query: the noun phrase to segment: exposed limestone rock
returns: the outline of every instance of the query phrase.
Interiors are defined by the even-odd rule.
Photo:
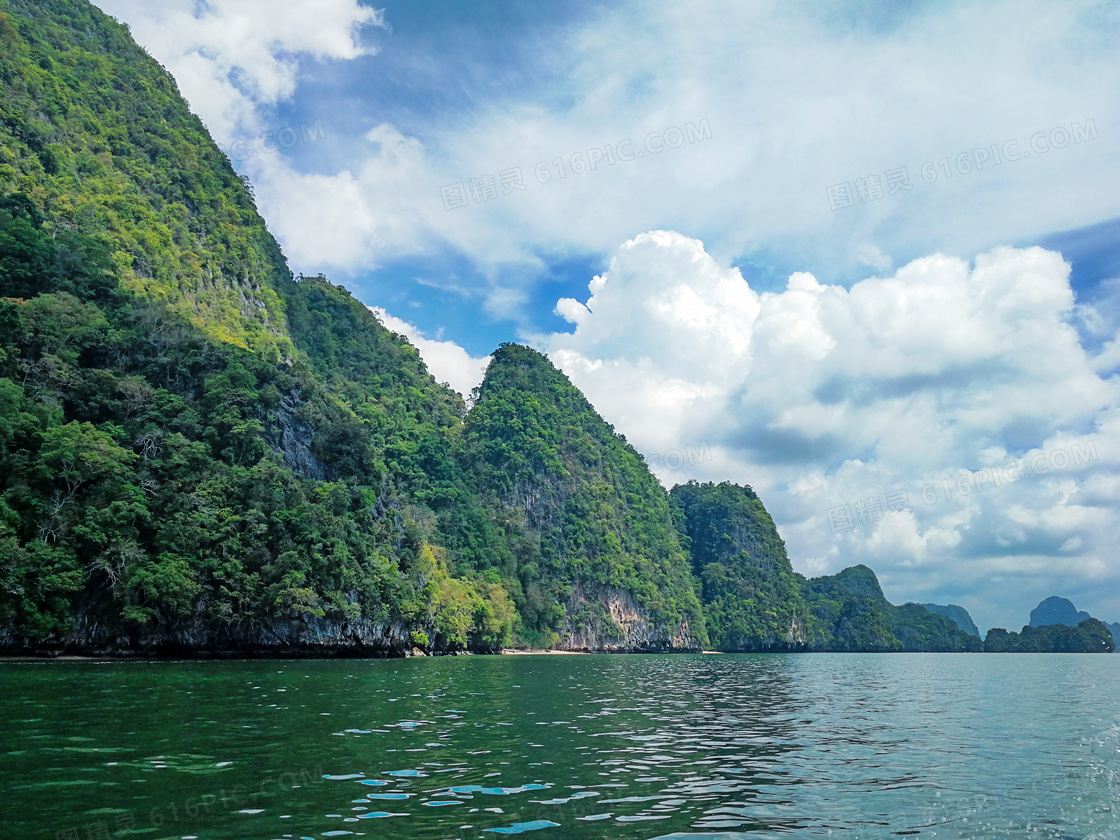
[[[694,637],[686,620],[675,628],[653,625],[645,609],[640,606],[629,592],[612,587],[602,587],[590,593],[582,585],[576,584],[568,601],[561,634],[560,649],[582,651],[636,652],[649,651],[697,651],[702,647]]]

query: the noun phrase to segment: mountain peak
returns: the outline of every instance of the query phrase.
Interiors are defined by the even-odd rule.
[[[1040,627],[1059,624],[1073,627],[1090,618],[1089,613],[1082,611],[1078,611],[1072,602],[1064,597],[1050,596],[1042,601],[1030,614],[1029,627]]]

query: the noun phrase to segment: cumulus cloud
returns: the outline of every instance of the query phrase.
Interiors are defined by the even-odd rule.
[[[574,325],[573,332],[544,336],[539,342],[608,419],[647,455],[708,445],[712,456],[659,473],[666,485],[690,478],[747,481],[760,492],[777,521],[798,569],[815,575],[863,561],[880,571],[891,595],[925,601],[945,596],[967,601],[967,593],[996,579],[1028,601],[1038,593],[1039,580],[1064,591],[1120,581],[1109,562],[1110,538],[1120,523],[1114,472],[1120,452],[1119,381],[1102,376],[1071,322],[1074,305],[1068,266],[1059,254],[1039,248],[997,248],[968,262],[937,254],[912,261],[887,277],[870,277],[848,288],[822,283],[809,273],[793,273],[784,291],[757,293],[737,269],[721,264],[698,241],[673,232],[655,231],[637,236],[618,249],[606,272],[591,281],[587,301],[561,300],[556,310]],[[1012,609],[976,603],[981,615],[1014,624]]]
[[[414,326],[391,315],[381,307],[369,307],[385,327],[395,333],[405,336],[418,350],[429,370],[438,381],[447,383],[462,396],[469,397],[472,389],[481,383],[491,357],[475,358],[470,356],[467,351],[454,342],[428,338]]]

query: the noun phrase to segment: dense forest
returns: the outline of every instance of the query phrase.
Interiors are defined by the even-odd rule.
[[[1020,634],[1000,628],[992,628],[986,635],[983,648],[985,652],[1051,653],[1071,653],[1094,652],[1111,653],[1115,651],[1115,642],[1109,627],[1095,618],[1089,618],[1074,626],[1059,624],[1038,627],[1024,626]]]
[[[892,606],[864,566],[812,581],[795,574],[774,524],[750,487],[692,483],[664,491],[641,457],[545,356],[517,344],[498,347],[471,405],[432,377],[415,348],[383,326],[368,308],[322,276],[295,278],[255,206],[252,194],[179,95],[173,79],[133,42],[126,30],[83,0],[0,0],[0,640],[3,652],[354,654],[498,650],[510,644],[603,650],[980,650],[979,639],[919,605]],[[1085,643],[1100,650],[1102,637],[1094,625]]]

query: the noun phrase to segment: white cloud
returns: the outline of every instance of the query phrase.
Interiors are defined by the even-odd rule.
[[[462,396],[469,397],[472,389],[481,383],[491,357],[477,358],[471,357],[465,350],[454,342],[428,338],[414,326],[391,315],[381,307],[369,307],[385,327],[391,331],[405,336],[418,350],[429,370],[438,381],[447,383]]]
[[[1081,586],[1102,577],[1120,584],[1120,569],[1110,568],[1110,536],[1120,525],[1120,500],[1111,477],[1120,458],[1119,381],[1101,378],[1070,322],[1073,298],[1062,256],[1045,250],[1000,248],[977,257],[973,265],[937,254],[914,261],[887,277],[872,277],[847,288],[819,283],[810,273],[794,273],[782,293],[755,293],[737,269],[720,265],[697,240],[659,230],[637,236],[620,248],[604,274],[592,280],[588,301],[562,300],[557,310],[576,325],[573,333],[546,336],[538,342],[610,420],[647,456],[709,442],[713,458],[658,473],[668,485],[689,477],[747,482],[758,490],[777,521],[797,567],[815,574],[864,561],[881,573],[890,595],[916,599],[925,591],[963,593],[993,574]],[[871,498],[883,508],[870,525],[834,531],[827,512],[846,504],[855,518]],[[1036,455],[1041,472],[996,487],[993,468]],[[888,492],[905,489],[912,512],[888,514]],[[1090,443],[1099,457],[1090,463],[1068,464],[1073,446],[1086,453]],[[985,604],[978,621],[992,614],[1006,621],[996,604]]]
[[[384,26],[383,12],[362,6],[355,0],[206,0],[163,0],[157,4],[140,0],[96,0],[99,8],[128,24],[135,38],[172,73],[193,111],[201,117],[219,143],[228,143],[260,129],[260,107],[273,105],[292,96],[296,88],[300,54],[319,58],[352,59],[368,52],[356,39],[361,26]]]

